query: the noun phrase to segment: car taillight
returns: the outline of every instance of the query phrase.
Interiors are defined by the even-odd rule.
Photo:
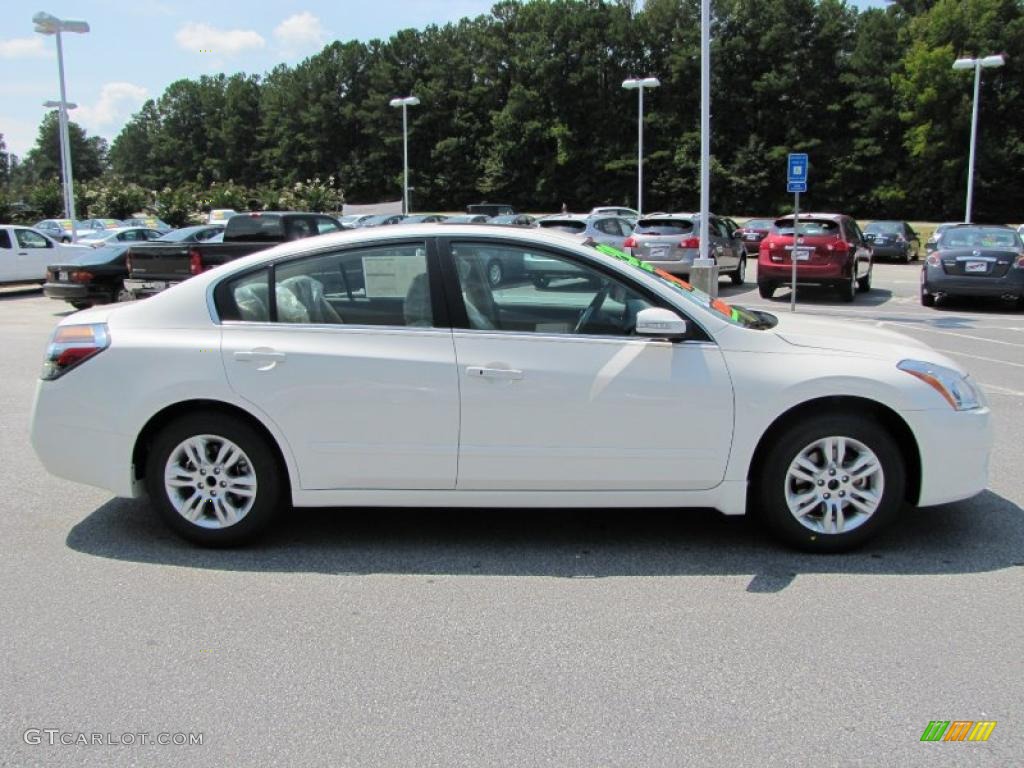
[[[698,249],[700,246],[700,241],[699,237],[689,237],[687,238],[683,238],[680,242],[679,247],[686,249]]]
[[[622,246],[626,248],[631,248],[638,247],[638,244],[636,238],[632,236],[626,238]]]
[[[189,269],[191,275],[197,275],[202,273],[205,268],[202,259],[201,252],[197,249],[193,248],[189,250]]]
[[[84,270],[77,270],[70,273],[69,275],[71,282],[82,284],[87,283],[93,280],[94,276],[92,273]]]
[[[927,257],[926,262],[928,265],[938,267],[936,266],[940,266],[941,261],[939,256],[937,253],[933,253]],[[1020,262],[1018,262],[1018,266],[1020,266]]]
[[[46,356],[40,377],[44,380],[53,380],[107,348],[111,342],[106,324],[59,325],[55,331],[47,350]]]

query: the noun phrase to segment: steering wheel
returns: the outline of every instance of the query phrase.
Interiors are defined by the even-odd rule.
[[[593,317],[600,309],[609,294],[612,284],[610,280],[605,280],[602,289],[598,292],[585,310],[581,314],[573,330],[573,334],[580,334],[593,318]]]

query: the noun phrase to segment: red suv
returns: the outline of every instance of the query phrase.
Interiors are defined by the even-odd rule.
[[[853,301],[858,290],[867,291],[871,288],[872,252],[854,218],[841,214],[801,213],[799,219],[800,233],[795,247],[798,283],[835,286],[844,301]],[[757,280],[760,294],[763,298],[770,298],[777,287],[791,283],[794,247],[793,216],[776,219],[770,232],[759,244]]]

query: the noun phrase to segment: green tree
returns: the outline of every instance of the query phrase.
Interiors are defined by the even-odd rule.
[[[35,146],[28,153],[25,158],[26,171],[34,180],[55,179],[61,178],[61,160],[59,118],[57,110],[52,110],[45,115],[40,125]],[[97,136],[89,137],[81,127],[72,121],[68,122],[68,134],[74,180],[86,181],[99,177],[106,169],[108,148],[106,140]]]

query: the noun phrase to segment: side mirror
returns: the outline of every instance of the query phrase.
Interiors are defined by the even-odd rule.
[[[686,320],[680,317],[674,312],[665,308],[651,307],[642,310],[637,314],[636,325],[636,334],[641,336],[671,339],[682,339],[688,334],[688,325]]]

